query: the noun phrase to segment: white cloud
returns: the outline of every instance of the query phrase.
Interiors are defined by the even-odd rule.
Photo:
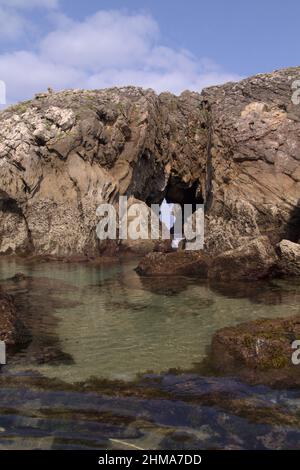
[[[60,89],[72,86],[78,86],[82,83],[85,83],[87,77],[85,73],[79,69],[67,66],[63,64],[56,64],[32,52],[21,51],[0,56],[0,77],[3,77],[7,87],[8,98],[10,102],[32,97],[37,91],[46,90],[49,85],[56,89]]]
[[[59,29],[49,34],[41,43],[40,52],[53,61],[94,70],[105,67],[110,67],[114,66],[123,67],[138,64],[145,59],[150,52],[158,33],[158,27],[155,21],[151,17],[139,14],[135,15],[127,15],[117,11],[101,11],[81,22],[73,22],[64,29]]]
[[[59,4],[59,0],[0,0],[0,6],[3,5],[7,7],[18,9],[42,8],[47,8],[51,9],[53,8],[57,8]]]
[[[118,11],[101,11],[81,22],[72,21],[59,12],[55,29],[44,37],[35,51],[18,51],[0,56],[0,79],[5,80],[10,101],[14,101],[30,97],[36,92],[43,90],[50,86],[56,89],[77,87],[84,88],[100,88],[113,86],[136,85],[154,89],[159,92],[168,90],[177,94],[186,89],[199,91],[205,86],[222,83],[227,81],[239,79],[236,75],[226,73],[208,59],[198,59],[186,50],[170,48],[164,45],[161,39],[158,25],[152,17],[142,14],[130,14]]]
[[[32,9],[44,9],[56,12],[59,5],[59,0],[0,0],[0,39],[12,42],[16,41],[35,30],[35,26],[31,21],[29,14]]]
[[[21,15],[9,9],[2,7],[0,2],[0,39],[15,40],[19,38],[29,27],[29,22]]]

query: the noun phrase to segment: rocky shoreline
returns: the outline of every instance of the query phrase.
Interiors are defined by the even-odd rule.
[[[196,276],[200,278],[227,282],[236,281],[249,281],[272,278],[273,277],[295,277],[299,276],[300,270],[300,245],[287,240],[283,240],[277,245],[273,247],[268,237],[261,236],[256,238],[250,239],[243,245],[235,249],[227,251],[217,256],[212,257],[207,255],[203,252],[196,251],[196,252],[179,251],[171,253],[151,253],[145,256],[140,262],[136,270],[141,276],[172,276],[176,275],[189,276]]]
[[[130,256],[142,256],[136,269],[141,278],[186,277],[195,277],[212,283],[253,282],[279,277],[300,277],[300,153],[300,107],[291,102],[292,83],[300,77],[300,66],[248,78],[239,82],[205,89],[201,93],[185,92],[178,97],[168,93],[157,95],[151,90],[129,87],[100,90],[70,90],[38,94],[30,101],[11,107],[0,113],[0,256],[23,256],[30,262],[36,260],[104,264],[113,263]],[[274,386],[300,386],[296,368],[290,364],[291,341],[300,335],[298,316],[287,320],[270,320],[253,322],[217,332],[212,340],[211,359],[217,373],[232,374],[254,383],[264,383]],[[96,236],[97,217],[96,210],[101,203],[111,203],[118,213],[119,196],[125,196],[133,203],[140,202],[149,212],[151,204],[161,204],[164,199],[169,203],[186,204],[203,204],[205,208],[205,245],[202,251],[172,250],[169,240],[123,240],[101,241]],[[0,338],[12,347],[21,344],[24,339],[22,322],[7,283],[0,294]],[[20,277],[12,282],[24,284],[29,281]]]

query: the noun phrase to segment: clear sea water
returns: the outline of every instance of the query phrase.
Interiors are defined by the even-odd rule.
[[[213,333],[218,329],[253,319],[290,316],[299,313],[300,285],[295,281],[277,281],[247,284],[213,285],[185,278],[141,279],[134,271],[137,261],[102,265],[78,263],[39,262],[31,263],[3,257],[0,261],[0,275],[5,289],[13,293],[22,320],[27,326],[32,339],[29,345],[10,356],[0,375],[0,448],[191,448],[300,448],[300,402],[297,392],[277,391],[261,387],[251,387],[234,379],[202,375],[199,366],[206,357]],[[20,272],[30,277],[16,284],[6,280]],[[265,418],[257,418],[261,409],[268,411]]]

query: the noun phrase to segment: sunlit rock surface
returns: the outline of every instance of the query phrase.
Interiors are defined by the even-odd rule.
[[[184,92],[179,98],[167,92],[157,96],[153,91],[130,87],[91,91],[69,90],[57,93],[38,94],[33,100],[12,107],[0,113],[0,253],[28,253],[66,256],[99,254],[102,246],[96,236],[96,209],[102,201],[117,204],[119,195],[131,196],[148,204],[161,202],[165,197],[168,202],[187,203],[204,203],[206,208],[206,250],[214,255],[238,247],[250,237],[268,235],[274,245],[284,238],[294,242],[299,241],[300,155],[300,107],[292,103],[292,84],[299,76],[300,68],[291,68],[269,74],[256,76],[239,82],[206,89],[201,93]]]
[[[292,242],[288,240],[283,240],[277,245],[277,250],[279,254],[279,268],[280,272],[284,275],[295,276],[300,276],[300,245]]]

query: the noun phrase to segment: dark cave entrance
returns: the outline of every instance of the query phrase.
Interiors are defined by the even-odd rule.
[[[285,232],[284,238],[291,241],[295,243],[298,243],[300,239],[300,200],[299,200],[296,206],[293,211],[292,210],[291,216],[287,225],[286,234]]]
[[[168,228],[171,235],[171,240],[177,238],[174,232],[176,228],[175,219],[172,215],[172,211],[174,204],[178,204],[181,209],[181,224],[183,229],[188,217],[195,212],[198,204],[204,204],[204,199],[200,182],[198,178],[192,182],[187,183],[178,176],[170,176],[167,184],[163,190],[160,188],[164,187],[165,179],[165,170],[153,171],[152,165],[148,170],[143,172],[144,178],[133,178],[134,182],[129,189],[127,195],[132,194],[135,198],[145,202],[150,208],[153,203],[160,207],[160,218]],[[185,209],[185,205],[191,205],[190,214]]]
[[[190,187],[181,182],[176,181],[171,179],[168,184],[166,189],[165,198],[168,203],[175,203],[180,204],[183,210],[184,204],[191,204],[193,209],[191,211],[195,212],[197,204],[203,204],[203,199],[202,194],[199,190],[199,184],[196,180]]]
[[[190,205],[192,214],[197,210],[197,204],[203,204],[204,202],[202,194],[200,190],[200,186],[198,181],[196,181],[191,185],[189,186],[176,178],[170,178],[170,179],[166,188],[163,201],[162,200],[161,209],[164,204],[169,206],[169,210],[172,211],[173,204],[178,204],[181,208],[182,214],[182,218],[181,222],[183,227],[189,215],[185,209],[185,205]],[[178,234],[175,233],[175,220],[174,217],[170,227],[171,238],[181,240]]]
[[[10,197],[7,193],[1,190],[0,191],[0,211],[4,212],[5,213],[13,213],[22,216],[22,211],[19,207],[16,201]]]

